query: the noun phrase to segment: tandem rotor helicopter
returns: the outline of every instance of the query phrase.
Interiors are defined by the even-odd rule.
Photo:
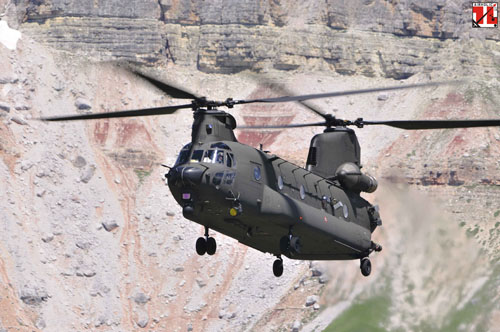
[[[377,188],[376,178],[361,172],[360,147],[355,132],[347,126],[362,127],[372,125],[383,125],[409,130],[500,126],[500,119],[488,120],[431,120],[367,121],[361,118],[354,121],[338,119],[303,103],[308,108],[324,120],[319,122],[276,126],[247,126],[239,128],[296,128],[312,126],[325,127],[324,132],[312,137],[305,169],[275,155],[238,142],[235,136],[236,122],[233,116],[218,108],[254,103],[302,102],[306,100],[396,90],[436,86],[450,83],[428,83],[378,88],[260,99],[212,101],[169,84],[135,70],[131,71],[173,98],[190,99],[190,104],[113,112],[49,117],[41,117],[42,121],[65,121],[172,114],[180,109],[192,109],[194,118],[192,129],[191,142],[182,148],[175,163],[165,175],[172,195],[181,207],[185,218],[204,226],[206,234],[196,240],[196,252],[200,255],[216,253],[216,240],[208,234],[210,229],[231,237],[246,245],[265,253],[271,253],[277,257],[273,265],[273,273],[277,278],[283,274],[283,255],[292,259],[309,260],[360,260],[360,271],[365,276],[371,275],[370,253],[382,250],[382,246],[372,241],[371,236],[377,227],[382,225],[378,208],[361,197],[361,192],[374,192]]]

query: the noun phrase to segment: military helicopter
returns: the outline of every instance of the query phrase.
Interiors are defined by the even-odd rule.
[[[175,163],[165,175],[172,195],[181,207],[185,218],[204,226],[204,236],[197,239],[195,248],[198,255],[214,255],[217,247],[215,239],[209,235],[209,230],[215,230],[259,251],[276,255],[273,265],[273,273],[277,278],[283,274],[283,255],[292,259],[307,260],[360,260],[361,275],[369,276],[371,271],[370,253],[382,250],[382,246],[372,241],[371,235],[382,223],[378,208],[361,197],[361,192],[374,192],[377,188],[377,182],[375,178],[361,171],[360,148],[355,132],[349,126],[360,128],[371,125],[384,125],[407,130],[500,126],[500,120],[431,120],[367,121],[361,118],[354,121],[339,119],[330,114],[326,114],[304,103],[305,100],[406,89],[430,87],[448,83],[435,82],[419,84],[305,95],[243,100],[227,99],[223,101],[209,100],[135,70],[133,72],[173,98],[190,99],[190,104],[113,112],[49,117],[41,117],[42,121],[64,121],[172,114],[180,109],[192,109],[194,118],[192,129],[191,142],[182,148]],[[238,142],[233,131],[237,129],[235,117],[219,108],[254,103],[276,103],[293,101],[301,103],[323,119],[322,122],[273,126],[247,126],[239,128],[296,128],[312,126],[325,127],[324,132],[312,137],[305,169],[270,153]]]

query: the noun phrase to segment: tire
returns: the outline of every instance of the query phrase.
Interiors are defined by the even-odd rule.
[[[206,251],[208,255],[213,255],[215,254],[217,245],[216,246],[216,241],[213,237],[209,237],[206,242]]]
[[[361,261],[360,267],[362,275],[366,277],[367,277],[370,275],[371,271],[371,263],[369,259],[367,258],[363,258]]]
[[[196,251],[198,255],[203,256],[207,251],[207,242],[204,237],[199,237],[196,242]]]
[[[290,241],[290,251],[295,254],[300,254],[302,246],[301,245],[300,238],[298,237],[292,237],[292,238]]]
[[[280,259],[276,259],[273,264],[273,273],[275,276],[276,277],[280,277],[283,273],[283,261]]]
[[[280,240],[280,252],[285,255],[289,253],[290,249],[290,241],[288,236],[283,236]]]

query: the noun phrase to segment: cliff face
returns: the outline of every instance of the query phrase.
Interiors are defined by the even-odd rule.
[[[193,245],[203,229],[185,219],[164,183],[161,163],[172,164],[180,148],[189,140],[192,115],[189,111],[163,117],[51,124],[36,122],[33,118],[86,111],[96,112],[175,104],[134,76],[100,62],[104,60],[129,60],[141,62],[164,78],[215,99],[274,96],[267,83],[277,80],[300,94],[394,85],[394,78],[414,83],[430,79],[471,77],[471,81],[455,86],[316,101],[317,107],[347,119],[499,118],[499,30],[471,29],[469,1],[308,1],[302,4],[295,1],[73,1],[0,1],[0,8],[6,8],[5,20],[24,34],[15,51],[0,46],[0,224],[0,318],[0,331],[116,330],[235,331],[321,330],[334,320],[334,328],[356,323],[354,329],[469,331],[498,329],[500,210],[498,200],[500,161],[498,128],[407,132],[382,127],[357,130],[365,169],[381,179],[381,188],[367,199],[380,205],[384,226],[376,231],[375,241],[382,243],[385,251],[373,257],[374,272],[370,278],[360,277],[359,262],[298,262],[286,260],[284,277],[277,279],[271,274],[272,257],[247,248],[217,233],[218,252],[213,257],[197,257]],[[299,131],[240,131],[237,138],[254,146],[264,142],[264,148],[303,165],[310,139],[318,131],[316,127]],[[277,123],[315,122],[319,119],[294,105],[245,105],[233,112],[239,124],[261,123],[269,115]],[[265,73],[265,85],[252,78],[246,69]]]
[[[492,52],[500,38],[496,29],[471,29],[471,13],[470,2],[458,1],[406,1],[402,2],[370,1],[311,1],[301,4],[294,1],[238,1],[222,0],[214,1],[129,1],[125,3],[117,1],[52,1],[26,2],[19,13],[22,30],[36,39],[57,49],[102,59],[123,59],[147,62],[173,62],[209,73],[233,73],[248,69],[255,71],[273,69],[282,70],[326,70],[345,75],[379,76],[398,79],[405,79],[417,73],[431,73],[447,71],[451,67],[460,70],[454,75],[468,75],[482,68],[490,78],[498,74],[498,57],[494,57]],[[444,67],[441,60],[444,56],[448,58],[448,67]]]

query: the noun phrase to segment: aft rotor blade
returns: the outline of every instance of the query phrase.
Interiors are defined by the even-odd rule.
[[[255,126],[239,126],[235,129],[276,129],[297,128],[303,127],[318,126],[327,126],[327,122],[318,122],[316,123],[297,124],[281,125],[272,125],[268,126],[264,125],[260,126],[259,125]]]
[[[194,100],[202,98],[194,94],[185,90],[175,86],[172,84],[167,84],[157,79],[136,70],[132,69],[131,71],[138,76],[146,80],[157,88],[173,98],[182,99],[189,99]]]
[[[128,117],[145,116],[156,115],[171,114],[180,109],[187,108],[191,108],[193,104],[185,104],[183,105],[171,106],[152,108],[132,110],[112,112],[93,113],[87,114],[83,114],[64,116],[45,117],[41,117],[40,120],[45,121],[62,121],[79,120],[100,119],[111,118]]]
[[[352,95],[397,90],[437,86],[439,85],[454,84],[460,83],[460,81],[452,81],[450,82],[434,82],[396,86],[387,87],[379,88],[363,89],[342,91],[326,93],[317,94],[313,94],[293,96],[288,96],[268,98],[245,100],[235,100],[234,104],[265,103],[289,102],[296,101],[303,101],[313,99],[325,98]]]
[[[434,129],[464,128],[479,127],[500,126],[500,119],[489,119],[485,120],[412,120],[390,121],[364,121],[364,120],[359,123],[362,125],[383,125],[409,130]]]

